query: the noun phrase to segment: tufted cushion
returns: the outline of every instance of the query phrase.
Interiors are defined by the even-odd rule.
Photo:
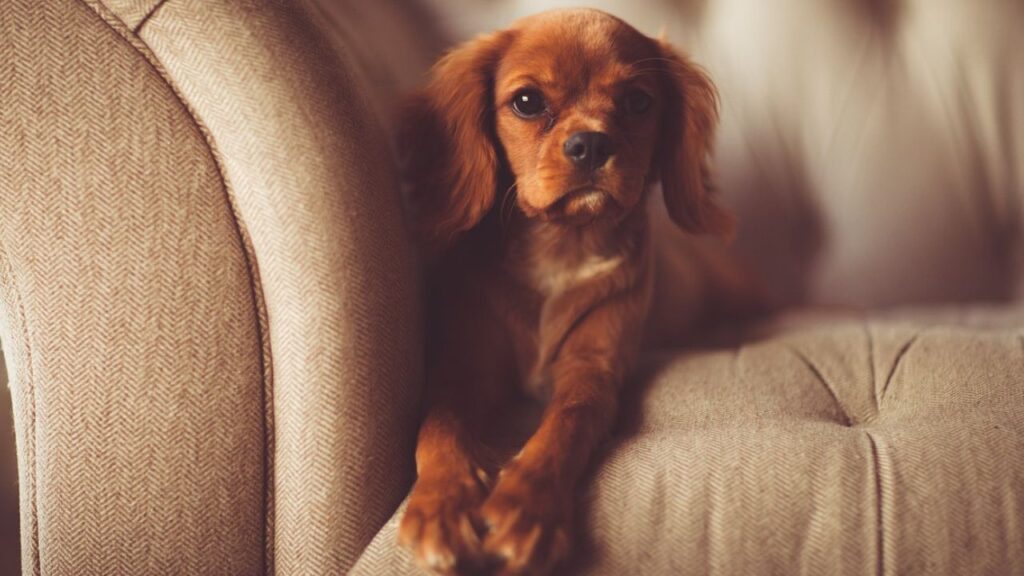
[[[922,310],[869,317],[806,312],[777,322],[744,346],[717,350],[652,354],[628,393],[620,428],[598,461],[584,499],[578,559],[572,573],[612,575],[629,574],[1024,574],[1024,494],[1024,330],[1024,309]],[[357,564],[355,574],[414,574],[407,555],[394,547],[396,515]]]

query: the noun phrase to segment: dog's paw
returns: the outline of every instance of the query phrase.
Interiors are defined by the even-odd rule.
[[[417,563],[420,567],[438,574],[464,574],[475,570],[481,557],[481,542],[475,514],[487,494],[484,484],[473,477],[453,478],[418,480],[410,496],[409,502],[398,529],[399,544],[412,550]]]
[[[547,575],[570,551],[571,494],[557,489],[553,483],[540,476],[527,473],[514,466],[503,473],[497,485],[482,507],[480,514],[487,531],[483,544],[483,550],[489,564],[498,567],[497,575]]]

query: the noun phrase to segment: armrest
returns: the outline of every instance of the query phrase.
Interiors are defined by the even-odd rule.
[[[19,466],[22,565],[25,574],[208,573],[257,573],[264,565],[264,390],[259,317],[247,255],[218,167],[200,130],[166,82],[127,40],[82,2],[16,0],[0,4],[0,85],[0,251],[0,332],[10,373]]]
[[[8,353],[19,455],[23,563],[29,573],[184,573],[344,572],[401,499],[411,479],[419,360],[414,278],[387,150],[357,80],[298,12],[277,1],[152,3],[149,13],[127,24],[97,2],[13,0],[0,6],[0,63],[0,81],[5,87],[0,106],[0,332]]]

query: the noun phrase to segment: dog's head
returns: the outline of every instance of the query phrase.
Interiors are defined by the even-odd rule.
[[[708,158],[717,116],[716,92],[708,76],[665,43],[645,36],[617,18],[596,10],[558,10],[526,18],[508,29],[477,38],[453,50],[436,65],[429,85],[413,99],[405,117],[402,141],[408,156],[407,176],[420,212],[420,224],[427,236],[444,242],[476,225],[497,201],[513,190],[518,208],[526,215],[570,226],[583,226],[602,221],[617,221],[638,206],[649,184],[660,180],[669,214],[679,226],[694,233],[728,234],[733,219],[712,200]]]

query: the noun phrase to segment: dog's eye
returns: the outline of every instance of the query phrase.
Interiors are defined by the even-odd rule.
[[[628,112],[632,114],[642,114],[648,110],[652,102],[651,96],[642,90],[637,89],[629,92],[626,97],[625,102]]]
[[[522,89],[514,94],[511,105],[516,114],[523,118],[532,118],[538,116],[546,110],[546,104],[542,95],[537,89]]]

